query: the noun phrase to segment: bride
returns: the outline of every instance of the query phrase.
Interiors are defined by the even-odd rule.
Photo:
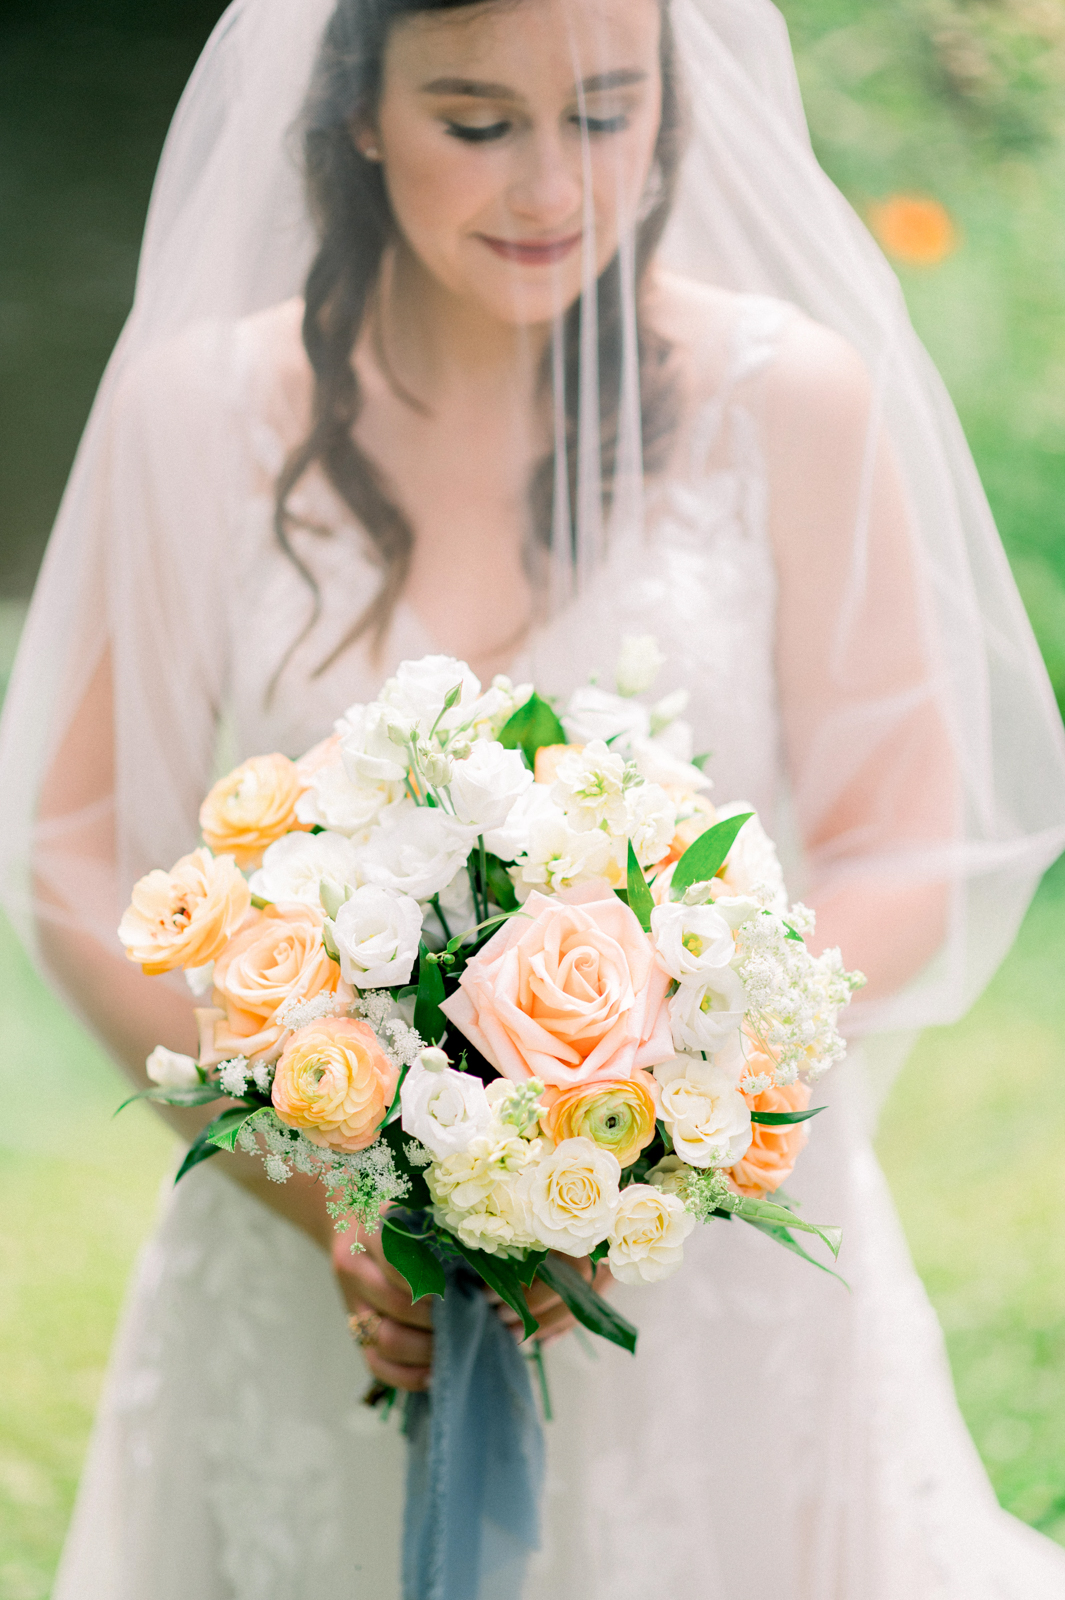
[[[909,1260],[869,1142],[876,1104],[909,1031],[959,1015],[1007,949],[1038,874],[1065,844],[1065,748],[1043,671],[949,402],[907,323],[895,279],[810,152],[782,19],[764,0],[338,0],[237,0],[217,28],[176,115],[152,201],[135,306],[100,392],[43,570],[4,718],[3,894],[55,983],[140,1083],[151,1047],[194,1048],[193,997],[124,964],[112,931],[134,877],[192,847],[211,772],[255,751],[301,752],[406,659],[436,650],[558,693],[611,670],[623,635],[655,633],[666,657],[659,690],[692,689],[687,714],[721,799],[747,799],[792,847],[791,878],[818,915],[818,937],[868,974],[851,1051],[795,1177],[808,1213],[844,1224],[847,1290],[743,1228],[709,1227],[690,1242],[683,1271],[653,1294],[612,1290],[641,1331],[639,1358],[578,1342],[557,1302],[540,1303],[557,1419],[549,1425],[544,1543],[524,1593],[539,1600],[673,1596],[703,1600],[1041,1600],[1065,1592],[1065,1555],[999,1510],[956,1409],[938,1328]],[[55,1593],[59,1600],[276,1600],[397,1596],[404,1440],[360,1403],[369,1374],[414,1391],[429,1380],[432,1327],[379,1257],[335,1249],[320,1190],[307,1181],[271,1186],[249,1157],[219,1155],[171,1193],[133,1284]],[[351,1344],[345,1311],[381,1317],[365,1352]],[[172,1111],[178,1133],[193,1136],[194,1113]]]

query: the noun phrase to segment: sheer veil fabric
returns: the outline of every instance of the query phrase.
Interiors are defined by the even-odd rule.
[[[828,894],[860,885],[871,897],[941,892],[948,908],[938,948],[890,998],[856,1004],[852,1024],[870,1061],[883,1041],[962,1014],[1006,952],[1040,874],[1065,845],[1065,740],[1046,677],[952,405],[909,323],[895,276],[811,152],[785,27],[769,0],[670,0],[689,137],[659,259],[662,332],[687,359],[670,456],[652,467],[642,422],[637,332],[638,229],[656,188],[620,199],[619,316],[609,379],[597,337],[594,249],[588,244],[578,349],[568,368],[557,336],[549,381],[557,438],[569,385],[573,473],[557,472],[542,616],[512,668],[551,692],[610,671],[620,633],[656,631],[668,655],[660,689],[689,685],[696,748],[712,750],[718,798],[752,800],[773,829],[794,834],[795,876]],[[398,660],[435,648],[419,617],[401,599],[377,656],[364,639],[313,675],[381,579],[355,524],[321,474],[309,473],[292,494],[308,552],[323,591],[322,616],[266,697],[281,651],[307,621],[309,591],[272,536],[273,483],[308,420],[299,299],[315,247],[293,135],[332,0],[236,0],[215,30],[176,114],[153,193],[133,310],[94,405],[38,584],[0,726],[0,892],[32,948],[41,917],[80,929],[120,957],[111,933],[133,878],[195,844],[197,808],[221,751],[300,753],[353,701],[369,699]],[[636,1365],[607,1350],[591,1365],[571,1342],[551,1354],[559,1417],[549,1436],[548,1532],[536,1597],[768,1594],[787,1600],[982,1600],[1061,1593],[1065,1558],[999,1512],[956,1410],[936,1322],[912,1270],[868,1142],[871,1077],[855,1051],[796,1179],[807,1208],[846,1226],[853,1293],[731,1229],[706,1229],[683,1272],[656,1294],[619,1296],[642,1332]],[[175,1193],[135,1283],[57,1592],[61,1599],[265,1600],[394,1593],[399,1444],[358,1410],[360,1371],[319,1252],[208,1167]],[[40,809],[41,788],[106,655],[112,676],[113,776],[77,810]],[[798,471],[776,435],[841,370],[837,469],[796,527],[784,489]],[[601,382],[617,383],[616,450],[599,449]],[[739,1404],[735,1372],[757,1373],[756,1399]]]

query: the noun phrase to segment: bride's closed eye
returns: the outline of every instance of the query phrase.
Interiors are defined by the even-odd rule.
[[[513,129],[513,123],[503,120],[488,124],[465,124],[448,119],[446,129],[450,136],[472,143],[492,142],[503,138]],[[594,117],[575,114],[568,119],[572,125],[591,135],[603,135],[622,131],[629,126],[629,117],[625,112],[609,117]]]

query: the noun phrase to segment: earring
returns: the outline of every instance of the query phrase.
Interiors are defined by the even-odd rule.
[[[365,159],[372,161],[381,161],[380,149],[375,145],[369,145],[362,150]]]

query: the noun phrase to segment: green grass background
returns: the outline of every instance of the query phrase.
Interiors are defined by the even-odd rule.
[[[928,193],[946,204],[961,230],[961,248],[936,269],[899,268],[914,318],[958,404],[1059,695],[1065,698],[1065,3],[1057,0],[785,0],[816,145],[823,162],[858,208],[894,192]],[[884,1114],[879,1146],[917,1264],[944,1323],[961,1405],[1004,1506],[1065,1544],[1065,992],[1065,863],[1046,878],[1015,948],[988,991],[964,1022],[926,1034],[901,1075]],[[129,1268],[150,1224],[173,1155],[169,1137],[141,1106],[110,1119],[121,1089],[113,1070],[33,975],[9,929],[0,927],[0,1600],[42,1600],[48,1593]],[[190,56],[196,20],[186,6],[182,26],[148,47],[136,32],[20,33],[7,57],[10,115],[0,112],[0,195],[18,204],[20,172],[28,195],[23,230],[0,258],[0,375],[17,401],[14,423],[47,468],[30,470],[23,450],[4,485],[7,593],[18,592],[54,503],[68,450],[130,290],[139,217],[159,135]],[[79,124],[78,160],[96,149],[95,189],[45,139],[80,103],[92,108]],[[0,670],[11,657],[22,607],[0,602]],[[59,63],[27,91],[36,48],[38,64]]]

